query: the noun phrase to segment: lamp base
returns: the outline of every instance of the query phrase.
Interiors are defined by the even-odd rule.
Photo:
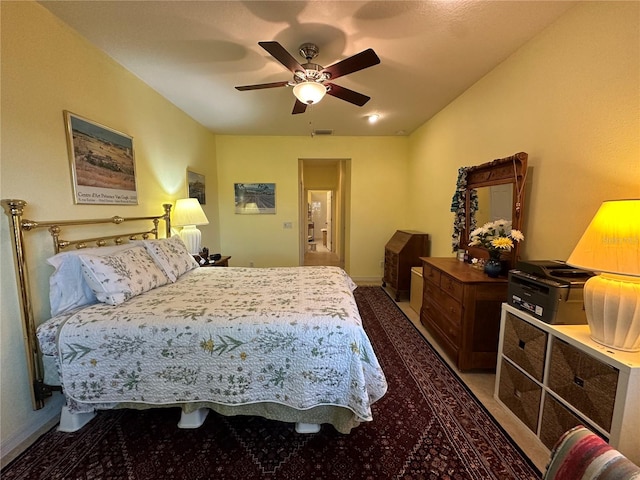
[[[584,300],[587,319],[591,333],[591,338],[596,342],[614,349],[632,352],[640,351],[640,281],[632,277],[608,274],[600,274],[589,279],[584,285]]]
[[[201,233],[195,225],[188,225],[184,226],[180,233],[180,236],[184,243],[187,249],[192,255],[196,255],[200,253],[201,237]]]

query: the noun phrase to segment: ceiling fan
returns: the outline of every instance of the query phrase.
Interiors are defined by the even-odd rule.
[[[328,81],[379,64],[380,60],[373,49],[368,49],[338,62],[326,68],[311,62],[319,53],[318,47],[312,43],[305,43],[299,47],[299,53],[307,61],[302,65],[292,56],[276,41],[258,42],[258,44],[293,73],[294,80],[234,87],[241,91],[291,86],[296,99],[293,109],[292,114],[304,113],[308,105],[318,103],[327,94],[361,107],[369,101],[370,97]]]

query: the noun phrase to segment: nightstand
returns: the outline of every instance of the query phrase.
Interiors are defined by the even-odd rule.
[[[215,261],[209,261],[209,263],[199,265],[202,267],[228,267],[229,265],[228,263],[231,256],[222,256],[219,260]]]
[[[209,263],[205,263],[204,265],[199,265],[202,267],[228,267],[229,265],[229,259],[232,257],[220,257],[220,260],[216,260],[215,262],[210,260]]]

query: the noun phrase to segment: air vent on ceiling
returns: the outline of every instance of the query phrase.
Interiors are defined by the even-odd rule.
[[[331,129],[315,129],[317,130],[313,130],[313,134],[316,135],[331,135],[333,134],[333,130]]]

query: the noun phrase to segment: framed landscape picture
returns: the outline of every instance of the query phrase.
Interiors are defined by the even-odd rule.
[[[187,175],[188,197],[191,198],[197,198],[200,204],[203,205],[206,203],[205,186],[205,179],[204,175],[195,172],[187,168]]]
[[[134,205],[138,204],[133,141],[132,137],[64,110],[68,148],[71,167],[75,204],[125,204]]]
[[[234,183],[235,201],[235,214],[276,214],[275,191],[275,183]]]

